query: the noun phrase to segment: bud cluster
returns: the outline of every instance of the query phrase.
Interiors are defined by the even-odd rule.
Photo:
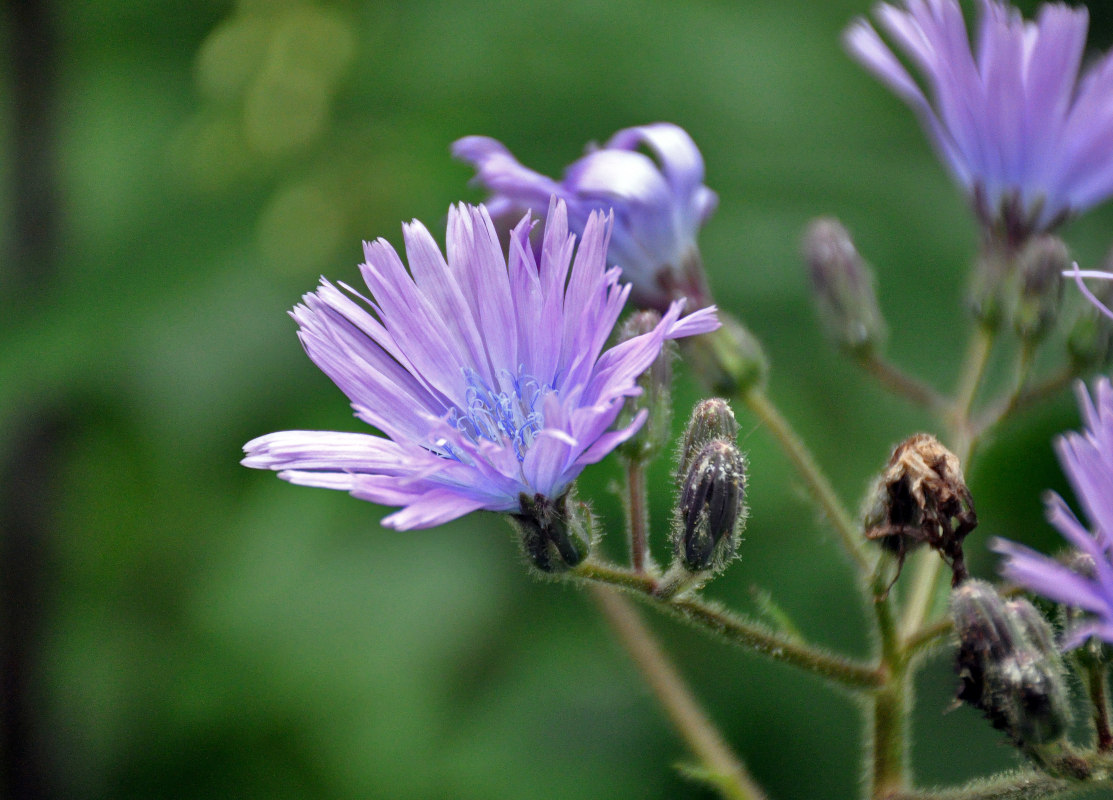
[[[967,576],[962,546],[964,539],[978,524],[972,497],[967,487],[957,457],[930,434],[915,434],[897,446],[871,494],[864,517],[865,537],[875,541],[898,558],[898,571],[908,553],[924,543],[937,551],[953,570],[953,585],[958,586]]]
[[[1005,601],[990,584],[979,580],[968,580],[952,592],[951,609],[959,644],[956,667],[960,680],[958,699],[982,711],[994,727],[1007,733],[1017,746],[1025,749],[1053,742],[1063,737],[1070,723],[1070,712],[1062,659],[1048,623],[1031,603],[1023,599]]]

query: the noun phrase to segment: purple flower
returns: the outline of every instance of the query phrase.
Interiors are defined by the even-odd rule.
[[[665,341],[718,328],[713,307],[679,320],[684,302],[674,302],[655,329],[602,352],[630,291],[618,284],[618,269],[606,269],[605,255],[612,222],[598,213],[587,219],[576,256],[563,202],[550,205],[539,267],[527,238],[533,224],[527,215],[512,232],[508,264],[487,211],[481,206],[449,209],[446,260],[428,230],[417,221],[403,227],[409,272],[386,240],[366,244],[362,275],[374,299],[342,284],[340,288],[325,280],[291,312],[308,355],[351,400],[356,416],[386,436],[328,431],[287,431],[265,435],[246,443],[244,466],[277,470],[291,483],[348,491],[357,498],[404,508],[382,520],[388,527],[407,529],[434,526],[478,509],[518,512],[522,494],[558,499],[586,466],[599,460],[639,429],[644,413],[626,427],[611,430],[626,397],[637,393],[636,378],[652,364]]]
[[[1005,556],[1001,571],[1006,578],[1036,593],[1061,603],[1090,612],[1093,616],[1069,633],[1066,643],[1068,647],[1076,646],[1093,635],[1113,644],[1113,386],[1108,378],[1098,380],[1093,401],[1080,383],[1078,393],[1086,430],[1081,433],[1069,433],[1057,439],[1055,446],[1065,473],[1093,528],[1090,534],[1058,495],[1050,493],[1046,499],[1048,518],[1073,547],[1082,554],[1085,567],[1077,571],[1028,548],[1006,540],[994,539],[991,548]]]
[[[477,171],[475,182],[493,193],[487,204],[493,216],[520,215],[524,210],[546,207],[552,195],[566,202],[570,228],[582,234],[592,212],[613,210],[615,222],[607,263],[622,267],[622,279],[633,284],[633,300],[636,306],[664,311],[673,299],[687,296],[696,308],[709,304],[710,300],[696,242],[697,232],[717,206],[717,195],[703,184],[705,166],[696,145],[685,131],[673,124],[659,123],[617,131],[603,148],[589,147],[586,156],[568,166],[560,183],[522,166],[503,144],[488,137],[468,136],[453,143],[452,155],[473,165]],[[654,158],[637,150],[644,146]]]
[[[904,9],[880,3],[874,14],[895,45],[891,49],[868,22],[860,18],[847,29],[844,39],[850,53],[915,110],[942,160],[970,197],[984,225],[1001,228],[1015,241],[1035,231],[1049,230],[1069,216],[1101,203],[1113,193],[1113,59],[1106,55],[1079,76],[1088,25],[1088,11],[1059,4],[1041,6],[1036,22],[1025,22],[1016,8],[991,0],[981,0],[973,50],[957,0],[904,0]],[[916,82],[892,51],[897,50],[920,71],[921,83]]]

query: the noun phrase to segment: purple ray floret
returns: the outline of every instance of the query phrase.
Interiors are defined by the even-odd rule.
[[[518,512],[522,494],[559,498],[586,466],[599,460],[639,429],[644,413],[622,428],[612,429],[626,397],[639,393],[635,380],[654,361],[665,341],[718,328],[714,307],[680,318],[684,302],[673,303],[654,330],[603,351],[630,289],[619,284],[619,270],[607,268],[605,256],[612,225],[609,215],[591,214],[577,249],[569,232],[565,205],[555,199],[550,206],[539,264],[528,241],[533,223],[527,215],[511,233],[509,258],[504,257],[487,209],[462,205],[449,210],[446,258],[420,221],[403,226],[409,271],[385,239],[366,244],[361,272],[373,299],[366,298],[353,288],[324,281],[291,312],[308,355],[351,400],[356,416],[386,436],[328,431],[284,431],[259,437],[245,444],[244,466],[276,470],[291,483],[348,491],[357,498],[402,508],[382,521],[397,530],[434,526],[478,509]]]
[[[973,201],[984,223],[1005,225],[1015,236],[1051,228],[1068,217],[1097,205],[1113,194],[1113,59],[1107,54],[1080,73],[1088,26],[1087,10],[1059,4],[1043,4],[1035,21],[1025,21],[1017,9],[994,0],[979,0],[977,28],[971,45],[958,0],[906,0],[901,6],[881,4],[874,10],[878,25],[893,43],[889,46],[870,23],[860,18],[847,29],[844,40],[849,52],[914,110],[947,168]],[[919,73],[915,80],[893,51],[900,53]]]
[[[1090,612],[1087,621],[1070,631],[1066,641],[1068,647],[1076,646],[1093,635],[1113,644],[1113,386],[1108,378],[1097,381],[1093,399],[1080,383],[1078,391],[1085,429],[1082,433],[1071,432],[1057,439],[1055,446],[1065,473],[1091,524],[1092,532],[1087,530],[1058,495],[1050,493],[1046,500],[1048,518],[1074,549],[1085,556],[1086,569],[1076,570],[1024,546],[1002,539],[994,539],[990,547],[1007,557],[1000,568],[1004,577],[1034,592],[1061,603]]]
[[[560,183],[522,166],[503,144],[489,137],[468,136],[453,143],[452,155],[475,166],[477,174],[474,182],[491,192],[487,205],[494,217],[546,207],[552,195],[566,202],[570,228],[580,235],[593,211],[613,209],[615,222],[607,263],[621,267],[623,280],[633,284],[633,301],[637,306],[664,311],[672,299],[688,295],[697,306],[708,303],[696,242],[698,231],[717,206],[717,195],[704,184],[704,162],[697,147],[685,130],[666,122],[620,130],[602,147],[590,147],[585,156],[567,167]],[[645,147],[653,157],[638,150]]]

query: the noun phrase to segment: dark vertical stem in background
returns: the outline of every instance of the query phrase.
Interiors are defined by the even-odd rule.
[[[8,447],[0,453],[0,798],[7,800],[39,800],[55,796],[52,744],[47,725],[41,659],[49,595],[52,491],[63,439],[69,427],[70,413],[38,409],[6,420]],[[55,10],[47,0],[8,0],[0,11],[6,74],[10,99],[9,151],[3,156],[9,166],[10,226],[4,237],[8,251],[0,254],[0,305],[10,313],[47,300],[57,272],[61,205],[56,156],[58,51]]]
[[[54,9],[48,0],[7,0],[6,13],[9,89],[12,98],[9,164],[11,172],[12,212],[9,239],[10,251],[5,259],[0,276],[0,289],[12,295],[48,285],[55,276],[59,225],[60,189],[57,177],[56,134],[58,51]]]
[[[67,413],[44,411],[21,421],[20,430],[0,466],[0,788],[1,796],[12,800],[37,800],[54,796],[52,779],[54,762],[50,733],[46,726],[45,699],[40,656],[50,595],[51,525],[59,457],[63,443],[73,427]]]

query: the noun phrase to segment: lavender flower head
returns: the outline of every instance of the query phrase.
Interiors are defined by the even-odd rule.
[[[679,319],[684,301],[674,302],[654,329],[603,352],[603,348],[630,292],[604,260],[613,222],[599,213],[588,216],[575,258],[564,204],[555,200],[550,206],[539,265],[528,242],[532,223],[528,215],[512,230],[508,260],[504,257],[487,209],[460,205],[448,212],[447,261],[427,229],[416,221],[403,227],[409,273],[394,249],[382,239],[366,244],[361,274],[375,299],[364,298],[353,288],[324,281],[291,312],[308,355],[351,400],[356,416],[386,435],[324,431],[286,431],[266,435],[246,443],[244,466],[276,470],[291,483],[348,491],[356,498],[402,508],[384,519],[382,524],[401,530],[441,524],[477,509],[518,512],[522,495],[559,499],[587,464],[594,463],[636,432],[646,416],[642,413],[625,427],[611,430],[626,397],[637,393],[636,378],[652,364],[665,341],[718,328],[713,307]]]
[[[661,123],[619,130],[602,148],[589,147],[587,154],[567,168],[560,183],[522,166],[504,145],[490,137],[468,136],[453,143],[452,155],[473,165],[477,171],[475,182],[493,193],[486,206],[496,218],[546,206],[553,195],[567,203],[570,229],[582,234],[593,211],[613,209],[615,222],[607,263],[622,267],[622,278],[633,285],[633,302],[639,307],[665,311],[672,300],[687,296],[695,308],[709,304],[710,300],[696,242],[697,232],[717,206],[717,195],[703,184],[704,168],[703,158],[688,133],[673,124]],[[644,146],[655,158],[637,150]]]
[[[1011,541],[996,539],[991,542],[991,548],[1005,556],[1001,571],[1005,578],[1054,601],[1081,609],[1093,615],[1088,621],[1069,632],[1065,645],[1073,648],[1093,635],[1113,644],[1113,386],[1108,378],[1098,380],[1093,400],[1080,383],[1078,391],[1086,431],[1069,433],[1057,439],[1055,446],[1065,473],[1093,528],[1092,533],[1076,518],[1061,497],[1050,492],[1046,500],[1048,518],[1073,547],[1085,557],[1086,569],[1076,571],[1046,556]]]
[[[914,109],[945,165],[971,198],[982,223],[1018,242],[1033,232],[1050,230],[1069,216],[1099,204],[1113,194],[1113,59],[1107,54],[1079,76],[1088,25],[1087,9],[1057,4],[1043,4],[1034,23],[1024,21],[1017,9],[994,0],[979,0],[979,18],[972,48],[958,0],[904,0],[903,8],[881,3],[874,11],[879,24],[896,46],[890,48],[868,21],[860,18],[847,29],[844,39],[848,52]],[[896,49],[920,72],[922,87],[894,55]]]

